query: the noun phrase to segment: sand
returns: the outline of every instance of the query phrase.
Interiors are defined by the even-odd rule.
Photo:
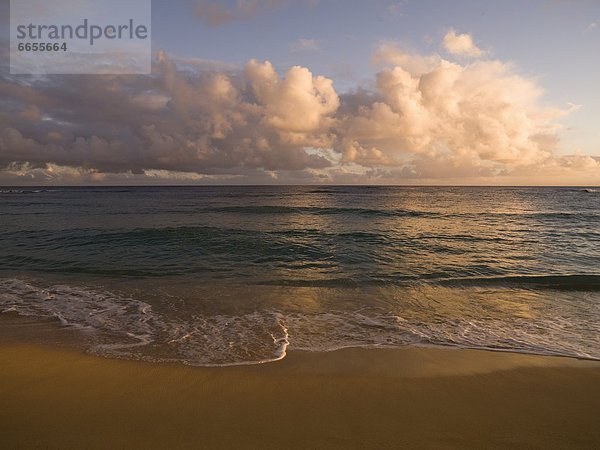
[[[5,448],[438,448],[479,447],[596,448],[600,447],[600,363],[558,358],[469,350],[415,348],[397,349],[349,349],[326,353],[291,352],[283,361],[263,365],[222,368],[203,368],[108,359],[83,354],[77,350],[36,344],[21,344],[9,339],[0,339],[0,447]]]

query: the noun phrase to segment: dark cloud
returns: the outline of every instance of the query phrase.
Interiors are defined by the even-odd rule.
[[[282,6],[283,0],[237,0],[231,5],[222,1],[199,0],[195,3],[194,10],[195,15],[206,24],[213,27],[221,26],[232,22],[249,20],[257,15],[262,14]]]

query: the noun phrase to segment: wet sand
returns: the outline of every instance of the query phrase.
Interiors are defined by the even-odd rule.
[[[222,368],[201,368],[108,359],[86,355],[71,349],[35,344],[20,344],[0,335],[0,432],[2,448],[399,448],[511,447],[544,448],[598,448],[600,444],[600,363],[567,359],[482,351],[409,348],[403,349],[349,349],[326,353],[291,352],[283,361],[263,365]]]

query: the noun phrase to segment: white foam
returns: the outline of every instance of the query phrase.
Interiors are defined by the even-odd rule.
[[[0,312],[16,312],[24,316],[54,317],[65,325],[85,330],[89,351],[100,355],[154,361],[168,361],[200,366],[221,366],[264,363],[284,359],[288,350],[327,351],[350,347],[396,347],[409,345],[471,348],[600,359],[600,328],[594,317],[587,320],[559,316],[530,319],[514,317],[507,319],[489,318],[410,320],[394,314],[380,314],[364,310],[352,311],[332,311],[325,313],[286,313],[270,310],[234,316],[189,314],[178,316],[161,314],[148,303],[113,293],[89,288],[60,285],[42,287],[17,279],[0,279]]]

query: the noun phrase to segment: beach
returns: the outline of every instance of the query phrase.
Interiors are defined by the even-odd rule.
[[[0,232],[0,449],[193,448],[600,448],[600,334],[598,326],[600,275],[592,269],[600,265],[597,196],[577,188],[492,188],[259,186],[255,187],[83,187],[13,191],[0,197],[3,226]]]
[[[291,352],[282,361],[255,365],[210,368],[112,359],[87,355],[73,348],[20,342],[19,327],[4,318],[0,342],[0,432],[3,448],[424,448],[597,448],[600,442],[597,419],[600,408],[600,362],[490,351],[434,348],[348,349],[329,352]],[[39,332],[56,333],[55,325],[31,325]]]

